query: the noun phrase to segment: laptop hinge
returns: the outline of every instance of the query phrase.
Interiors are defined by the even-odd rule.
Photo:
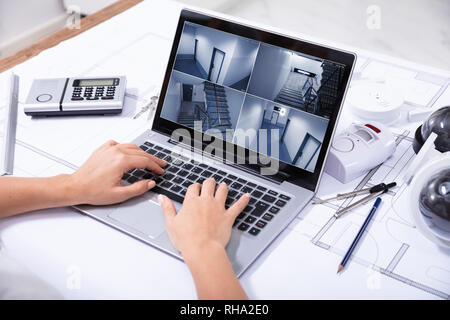
[[[262,175],[258,170],[246,167],[245,165],[239,164],[231,163],[225,159],[212,155],[208,153],[200,152],[200,150],[196,149],[192,146],[187,145],[178,141],[169,138],[167,142],[171,144],[179,146],[191,152],[197,153],[209,158],[215,161],[220,161],[221,163],[246,172],[252,174],[257,175],[259,178],[267,180],[273,183],[280,184],[288,179],[288,175],[283,173],[279,171],[276,175]]]

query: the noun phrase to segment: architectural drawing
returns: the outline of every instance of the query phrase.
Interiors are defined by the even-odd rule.
[[[397,127],[392,130],[402,133],[397,134],[397,148],[393,156],[384,163],[368,172],[363,178],[343,185],[333,178],[325,174],[318,193],[318,197],[337,192],[343,192],[365,188],[381,183],[397,182],[397,187],[382,196],[383,204],[377,212],[370,226],[366,232],[365,239],[361,245],[354,253],[352,258],[353,262],[369,267],[382,274],[424,291],[431,293],[443,299],[450,299],[450,250],[439,248],[420,234],[416,228],[409,211],[408,187],[403,181],[402,176],[415,154],[412,148],[412,137],[414,133],[409,130],[403,130]],[[334,212],[352,203],[355,199],[349,198],[345,200],[326,202],[321,205],[311,205],[299,215],[300,223],[294,228],[310,239],[313,244],[322,249],[343,257],[370,209],[371,203],[366,204],[347,213],[338,219],[333,216]],[[377,75],[382,71],[394,69],[401,77],[426,78],[432,81],[431,86],[427,84],[422,94],[428,93],[429,99],[422,105],[416,104],[418,108],[434,108],[434,103],[449,86],[450,79],[445,79],[375,62]],[[364,66],[370,66],[372,61],[366,58],[364,63],[361,67],[364,75]],[[410,106],[416,105],[411,102],[405,101]],[[331,191],[328,185],[334,185]],[[416,128],[418,123],[411,127]]]

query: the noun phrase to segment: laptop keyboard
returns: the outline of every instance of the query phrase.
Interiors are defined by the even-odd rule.
[[[211,177],[215,179],[217,183],[225,182],[228,186],[229,190],[225,205],[227,209],[246,192],[251,195],[248,206],[239,214],[232,227],[253,236],[257,236],[267,224],[271,222],[290,199],[290,197],[251,182],[224,171],[203,163],[198,162],[180,155],[173,156],[171,151],[160,146],[146,141],[140,148],[146,152],[162,159],[166,160],[168,164],[165,168],[165,173],[161,175],[156,174],[146,169],[133,169],[123,175],[122,180],[133,183],[141,179],[152,179],[157,183],[152,191],[166,195],[171,199],[182,203],[188,186],[194,183],[203,183],[204,180]]]

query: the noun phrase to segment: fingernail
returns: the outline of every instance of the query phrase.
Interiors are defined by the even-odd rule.
[[[250,194],[249,193],[245,193],[244,196],[249,197],[250,197]]]
[[[163,204],[164,200],[164,196],[160,194],[158,196],[158,200],[161,205]]]
[[[148,182],[148,187],[149,189],[154,187],[155,185],[155,181],[151,180]]]

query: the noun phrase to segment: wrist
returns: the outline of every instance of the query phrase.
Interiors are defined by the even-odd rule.
[[[55,199],[58,206],[67,206],[74,205],[82,203],[80,191],[78,190],[81,188],[77,188],[77,184],[74,180],[73,175],[69,174],[61,174],[52,178],[54,187],[53,185],[54,190],[57,190]]]
[[[197,263],[201,263],[206,260],[210,260],[214,261],[217,257],[224,256],[226,257],[226,252],[224,247],[216,242],[213,241],[199,245],[192,245],[187,249],[182,250],[182,254],[185,261],[189,266]]]

